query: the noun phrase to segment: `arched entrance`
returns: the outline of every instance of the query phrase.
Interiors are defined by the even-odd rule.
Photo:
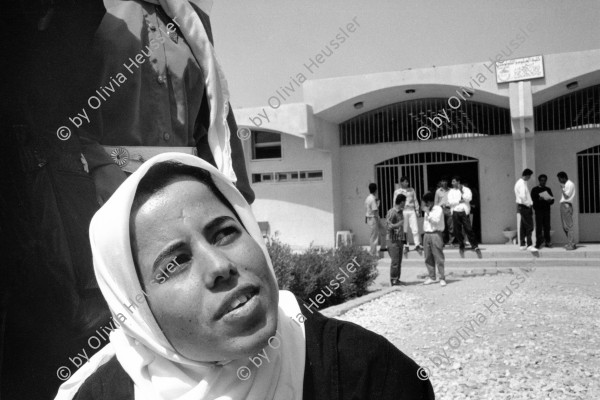
[[[375,165],[375,174],[381,202],[380,213],[382,218],[392,206],[392,196],[401,176],[407,176],[418,197],[419,203],[423,194],[428,191],[435,191],[441,178],[445,176],[450,179],[455,175],[459,175],[462,179],[473,192],[472,210],[473,218],[473,227],[479,240],[481,241],[481,235],[479,191],[479,178],[478,159],[454,153],[438,152],[422,152],[399,156],[381,162]]]

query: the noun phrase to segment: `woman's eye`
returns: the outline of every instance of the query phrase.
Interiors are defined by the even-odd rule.
[[[167,264],[162,266],[157,272],[154,277],[151,283],[153,284],[157,283],[160,284],[164,283],[172,277],[183,271],[187,267],[189,262],[193,258],[188,254],[179,254],[171,259]]]
[[[181,254],[172,259],[178,264],[183,264],[191,260],[191,256],[187,254]]]
[[[213,240],[213,243],[221,245],[225,245],[230,243],[239,235],[239,230],[234,226],[230,226],[222,229],[217,232]]]

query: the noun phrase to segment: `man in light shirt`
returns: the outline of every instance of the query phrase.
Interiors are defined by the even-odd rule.
[[[415,245],[415,250],[421,252],[423,248],[420,243],[420,239],[417,215],[419,211],[419,204],[416,195],[415,190],[409,186],[409,181],[407,177],[403,176],[400,180],[400,188],[393,192],[393,204],[395,204],[396,197],[400,194],[406,195],[406,202],[403,210],[405,238],[410,225],[410,227]],[[406,255],[409,249],[408,243],[408,239],[406,239],[404,251]]]
[[[570,180],[565,172],[561,171],[557,175],[559,181],[561,185],[562,193],[560,204],[560,212],[563,229],[567,237],[568,242],[564,249],[568,250],[575,250],[576,248],[573,225],[573,202],[575,197],[576,191],[574,183]]]
[[[527,183],[527,181],[531,178],[533,171],[527,168],[523,172],[521,178],[515,183],[514,190],[517,206],[517,212],[521,215],[520,230],[520,249],[534,251],[538,250],[533,245],[532,241],[533,223],[533,203]]]
[[[440,182],[440,186],[435,193],[434,204],[440,206],[444,213],[444,220],[445,224],[444,235],[444,243],[447,245],[451,245],[454,240],[454,236],[452,230],[452,215],[448,201],[448,194],[450,190],[448,186],[448,178],[443,176]]]
[[[434,205],[434,195],[428,191],[423,197],[423,201],[425,205],[424,210],[424,217],[423,226],[424,234],[423,243],[425,254],[425,262],[428,272],[428,277],[423,284],[428,285],[436,282],[436,265],[438,270],[440,280],[439,282],[441,286],[446,286],[444,267],[445,258],[443,253],[444,239],[444,230],[445,226],[443,209],[438,205]]]
[[[365,200],[365,205],[366,211],[365,222],[370,226],[370,253],[374,256],[379,256],[377,249],[378,244],[383,243],[383,240],[380,240],[381,234],[381,225],[379,217],[379,207],[380,201],[377,197],[377,185],[374,183],[369,183],[369,189],[370,193]]]
[[[482,256],[477,240],[474,234],[469,216],[470,212],[470,202],[472,199],[472,193],[469,188],[465,187],[461,184],[461,178],[458,176],[453,176],[452,183],[453,188],[448,192],[448,202],[451,209],[453,220],[453,228],[454,234],[459,244],[459,250],[461,257],[464,257],[465,245],[463,230],[466,234],[471,245],[472,250],[476,252],[480,259]]]

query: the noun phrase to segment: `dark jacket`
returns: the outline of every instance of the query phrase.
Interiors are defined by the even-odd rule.
[[[384,338],[355,324],[325,317],[318,313],[306,315],[305,325],[306,337],[306,359],[303,389],[303,400],[329,399],[334,400],[360,400],[365,399],[388,400],[431,400],[435,398],[430,381],[420,380],[417,376],[418,365]],[[114,356],[109,362],[98,369],[83,385],[74,400],[134,400],[134,392],[133,383]]]
[[[554,204],[554,198],[549,202],[541,198],[540,199],[540,194],[547,191],[550,196],[554,197],[552,192],[550,188],[546,186],[547,187],[542,187],[538,185],[532,189],[531,193],[531,197],[533,202],[533,208],[536,210],[549,210],[551,205]]]

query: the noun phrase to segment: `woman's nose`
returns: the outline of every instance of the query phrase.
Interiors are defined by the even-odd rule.
[[[205,265],[201,265],[203,280],[207,288],[212,289],[217,288],[220,284],[225,284],[238,274],[238,271],[235,265],[229,259],[224,252],[209,245],[209,249],[204,249],[204,255],[201,262]]]

